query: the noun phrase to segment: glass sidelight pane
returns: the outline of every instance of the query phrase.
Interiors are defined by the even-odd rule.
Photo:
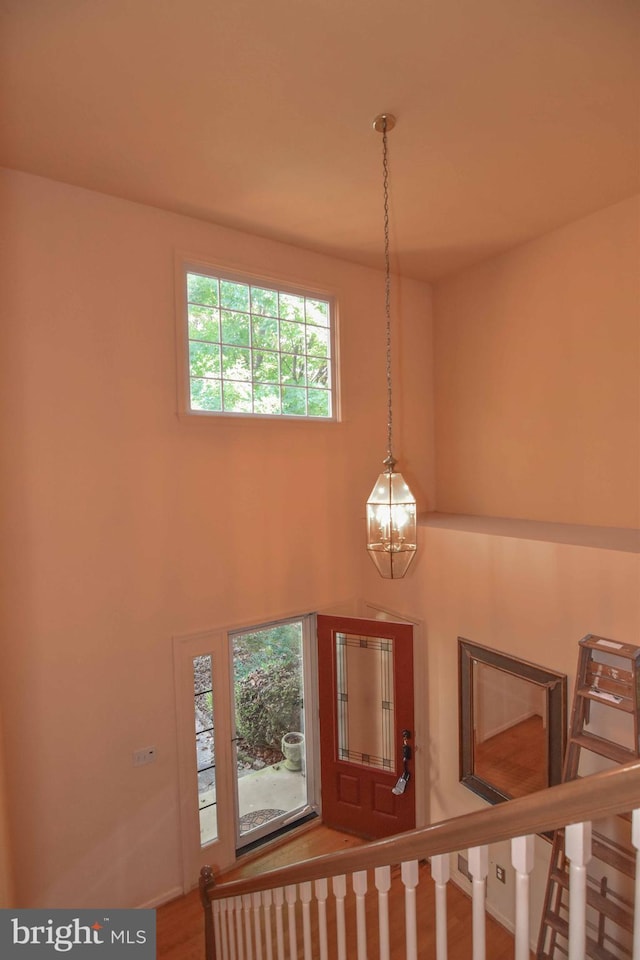
[[[268,834],[307,808],[308,784],[306,775],[305,730],[303,706],[303,621],[295,620],[235,634],[231,638],[232,645],[236,735],[235,739],[237,780],[238,844],[242,846]]]
[[[198,798],[200,831],[200,842],[202,847],[218,838],[217,818],[216,779],[212,671],[212,659],[210,654],[193,658],[195,729],[195,745],[197,764]]]
[[[338,747],[338,759],[370,767],[393,771],[396,767],[394,735],[395,724],[393,694],[394,688],[393,639],[359,636],[337,632],[336,636]]]

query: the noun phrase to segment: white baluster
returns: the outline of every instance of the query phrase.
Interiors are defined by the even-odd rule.
[[[586,952],[586,917],[587,865],[591,857],[591,822],[568,825],[565,829],[565,852],[570,861],[569,886],[569,960],[584,960]]]
[[[213,901],[212,905],[212,909],[214,929],[215,954],[217,958],[222,958],[221,936],[220,923],[220,901]]]
[[[276,921],[276,936],[277,960],[285,960],[284,945],[283,914],[284,892],[282,888],[276,888],[274,891],[275,915]]]
[[[315,881],[315,895],[317,904],[318,916],[318,932],[320,956],[320,960],[328,960],[327,914],[326,909],[326,903],[328,895],[328,883],[326,878]]]
[[[447,931],[447,911],[446,886],[450,878],[450,862],[448,853],[432,856],[431,863],[431,872],[435,885],[436,938],[436,960],[447,960],[448,954]]]
[[[290,960],[297,960],[297,940],[296,923],[295,906],[297,894],[297,889],[295,884],[285,886],[285,897],[288,907],[288,924],[289,944]]]
[[[406,942],[406,960],[417,960],[417,931],[416,908],[416,890],[419,880],[419,869],[418,860],[401,863],[401,878],[405,888],[405,920]]]
[[[473,960],[486,960],[486,926],[485,907],[486,879],[488,871],[488,853],[486,845],[468,849],[468,859],[469,871],[472,877],[472,898]]]
[[[238,896],[234,898],[234,906],[236,923],[237,953],[238,960],[245,960],[245,955],[243,943],[242,924],[242,896]]]
[[[234,928],[234,898],[227,898],[227,905],[228,930],[229,956],[230,960],[236,960],[236,946]]]
[[[302,906],[303,936],[303,950],[304,960],[312,960],[311,932],[310,917],[310,905],[312,894],[312,887],[311,882],[302,882],[300,885],[300,898]]]
[[[272,929],[272,914],[271,910],[273,899],[273,895],[272,890],[266,890],[262,892],[262,902],[264,917],[265,940],[266,954],[266,960],[273,960]]]
[[[632,814],[632,843],[636,850],[635,894],[634,899],[634,916],[633,939],[633,960],[640,960],[640,854],[640,810],[634,810]]]
[[[353,873],[352,878],[353,887],[356,897],[356,921],[357,943],[357,960],[367,960],[366,912],[365,896],[367,891],[367,871],[358,871]]]
[[[346,879],[345,875],[340,875],[332,878],[332,888],[336,903],[336,929],[338,960],[347,960],[346,949],[345,897],[346,895]]]
[[[227,900],[219,900],[220,908],[220,941],[222,945],[222,960],[229,960],[229,941],[227,937]]]
[[[220,927],[222,947],[222,960],[230,960],[230,956],[228,938],[228,916],[227,903],[226,899],[220,901]]]
[[[530,875],[534,865],[534,837],[530,836],[513,838],[511,842],[511,860],[515,873],[515,960],[529,960],[530,954]]]
[[[256,960],[263,960],[261,927],[260,922],[261,894],[258,892],[254,892],[251,897],[253,909],[254,929],[256,956]]]
[[[378,911],[379,933],[379,952],[380,960],[390,960],[388,895],[391,885],[391,873],[390,866],[384,866],[374,869],[375,885],[378,892]]]
[[[245,946],[247,960],[253,960],[253,955],[251,931],[251,894],[245,894],[242,899],[243,905],[244,922]]]

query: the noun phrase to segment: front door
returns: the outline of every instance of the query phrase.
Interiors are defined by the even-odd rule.
[[[388,836],[415,828],[415,796],[413,779],[413,629],[411,625],[391,622],[319,615],[317,619],[322,811],[324,824],[371,839]]]

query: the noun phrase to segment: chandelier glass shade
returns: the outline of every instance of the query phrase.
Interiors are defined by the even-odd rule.
[[[367,548],[372,559],[382,577],[393,579],[403,578],[415,554],[417,545],[416,501],[402,475],[389,466],[384,472],[379,475],[367,503]]]
[[[385,265],[386,368],[387,392],[387,455],[384,461],[385,471],[379,475],[367,503],[367,549],[382,578],[398,579],[404,576],[417,550],[417,524],[416,501],[401,473],[395,471],[396,462],[392,452],[392,408],[390,277],[388,192],[387,132],[395,126],[395,118],[389,114],[382,114],[373,121],[374,128],[383,135],[383,170]]]

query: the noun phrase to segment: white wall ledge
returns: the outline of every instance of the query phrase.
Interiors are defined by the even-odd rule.
[[[438,529],[444,529],[529,540],[541,541],[633,553],[640,553],[640,528],[618,528],[556,523],[523,519],[440,513],[434,512],[421,516],[418,520],[418,525]]]

